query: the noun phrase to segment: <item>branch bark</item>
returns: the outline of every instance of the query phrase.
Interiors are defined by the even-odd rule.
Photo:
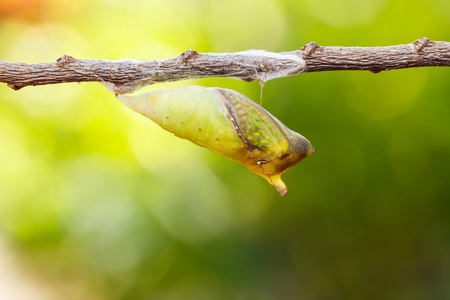
[[[289,52],[275,53],[259,50],[251,50],[234,53],[201,53],[191,50],[186,51],[177,57],[161,60],[153,60],[143,61],[124,59],[116,61],[77,59],[67,55],[63,56],[53,63],[30,64],[0,61],[0,82],[7,83],[9,87],[17,90],[26,86],[31,86],[71,82],[79,82],[94,81],[101,82],[116,94],[130,93],[148,84],[189,79],[212,77],[224,77],[235,78],[247,81],[257,80],[262,81],[310,72],[345,70],[367,70],[375,73],[388,70],[432,66],[450,66],[450,42],[431,41],[425,37],[410,44],[382,47],[326,47],[320,46],[313,42],[306,44],[299,50]]]

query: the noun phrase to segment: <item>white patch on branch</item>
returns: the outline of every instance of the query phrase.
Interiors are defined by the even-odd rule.
[[[285,53],[282,54],[280,53],[269,52],[264,50],[258,50],[253,49],[245,51],[235,53],[235,54],[243,57],[247,57],[251,60],[248,61],[253,61],[255,58],[264,62],[264,59],[271,60],[271,64],[277,64],[281,66],[276,71],[273,67],[271,71],[265,71],[261,72],[255,71],[257,78],[254,78],[259,81],[266,82],[272,79],[279,78],[301,73],[305,70],[306,65],[304,59],[297,55]],[[250,68],[253,66],[249,65],[248,67]]]

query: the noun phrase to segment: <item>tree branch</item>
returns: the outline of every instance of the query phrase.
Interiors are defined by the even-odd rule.
[[[300,50],[288,52],[274,53],[261,50],[251,50],[234,53],[201,53],[191,50],[186,51],[174,58],[143,61],[124,59],[116,61],[76,59],[66,54],[53,63],[28,64],[0,61],[0,82],[7,83],[9,87],[17,90],[26,86],[31,86],[71,82],[100,81],[116,94],[130,93],[148,84],[189,79],[212,77],[224,77],[235,78],[247,81],[257,80],[262,81],[310,72],[341,70],[366,70],[376,73],[381,71],[416,67],[437,66],[450,66],[450,43],[431,41],[426,38],[416,40],[411,44],[383,47],[322,47],[313,42],[304,45]]]

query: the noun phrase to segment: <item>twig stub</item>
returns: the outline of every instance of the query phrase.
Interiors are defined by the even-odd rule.
[[[413,42],[413,45],[415,53],[419,53],[419,52],[423,51],[423,49],[429,45],[431,41],[428,38],[424,37],[422,38],[417,40]]]
[[[316,49],[318,49],[320,46],[314,42],[313,41],[311,42],[306,44],[299,50],[302,51],[304,56],[306,57],[311,55],[315,53]]]

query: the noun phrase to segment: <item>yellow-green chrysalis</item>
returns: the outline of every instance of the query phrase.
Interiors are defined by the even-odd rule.
[[[187,86],[164,90],[157,90],[135,96],[117,95],[118,99],[131,109],[143,115],[177,136],[188,140],[200,146],[204,147],[242,164],[257,174],[263,177],[283,196],[287,194],[287,187],[281,179],[282,174],[301,160],[314,152],[311,143],[301,135],[289,129],[277,119],[261,107],[243,95],[232,90],[217,88],[207,88],[196,86]]]

